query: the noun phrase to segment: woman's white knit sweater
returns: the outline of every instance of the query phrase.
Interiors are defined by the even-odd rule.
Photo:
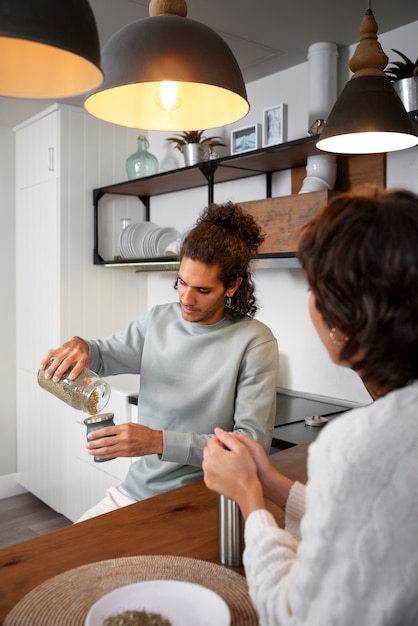
[[[349,412],[327,425],[309,449],[308,462],[308,481],[306,488],[297,482],[292,488],[286,507],[286,530],[279,529],[272,516],[265,510],[254,511],[246,521],[244,563],[251,597],[259,613],[261,626],[418,626],[418,381],[408,387],[395,391],[367,406]]]

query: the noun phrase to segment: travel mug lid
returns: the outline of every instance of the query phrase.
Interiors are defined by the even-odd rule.
[[[114,413],[104,413],[102,414],[94,415],[87,418],[83,420],[85,425],[95,424],[110,420],[114,418]]]

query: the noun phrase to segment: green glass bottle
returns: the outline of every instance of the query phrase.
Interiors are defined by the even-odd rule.
[[[138,146],[137,151],[130,155],[126,161],[126,169],[129,180],[145,177],[158,173],[159,165],[158,159],[148,151],[149,145],[148,139],[140,134],[137,140]]]

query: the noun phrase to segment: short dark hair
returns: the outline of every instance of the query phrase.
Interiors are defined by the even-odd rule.
[[[238,318],[247,315],[253,317],[257,310],[254,292],[255,288],[250,271],[250,263],[264,239],[260,227],[254,218],[238,205],[231,202],[223,204],[212,204],[206,208],[198,219],[194,228],[188,232],[182,243],[180,253],[180,260],[184,257],[199,261],[209,266],[220,265],[220,278],[226,289],[232,285],[238,277],[242,277],[242,282],[232,298],[231,306],[226,309],[226,314],[232,318]]]
[[[303,229],[298,252],[298,257],[316,301],[316,306],[329,328],[335,327],[349,338],[340,352],[340,359],[349,361],[353,369],[359,373],[363,380],[388,391],[404,386],[418,377],[418,196],[403,190],[364,189],[355,193],[343,194],[330,201]]]

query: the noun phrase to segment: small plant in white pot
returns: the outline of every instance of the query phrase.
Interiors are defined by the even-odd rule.
[[[392,49],[392,51],[401,57],[402,61],[390,61],[391,65],[385,69],[385,73],[392,83],[395,90],[399,96],[413,121],[418,122],[418,56],[415,62],[398,50]]]
[[[204,137],[204,130],[193,130],[191,131],[186,131],[165,139],[169,142],[174,144],[174,149],[178,149],[183,154],[186,166],[194,165],[202,160],[205,152],[207,151],[211,152],[215,146],[226,146],[221,140],[222,138],[218,136]]]

